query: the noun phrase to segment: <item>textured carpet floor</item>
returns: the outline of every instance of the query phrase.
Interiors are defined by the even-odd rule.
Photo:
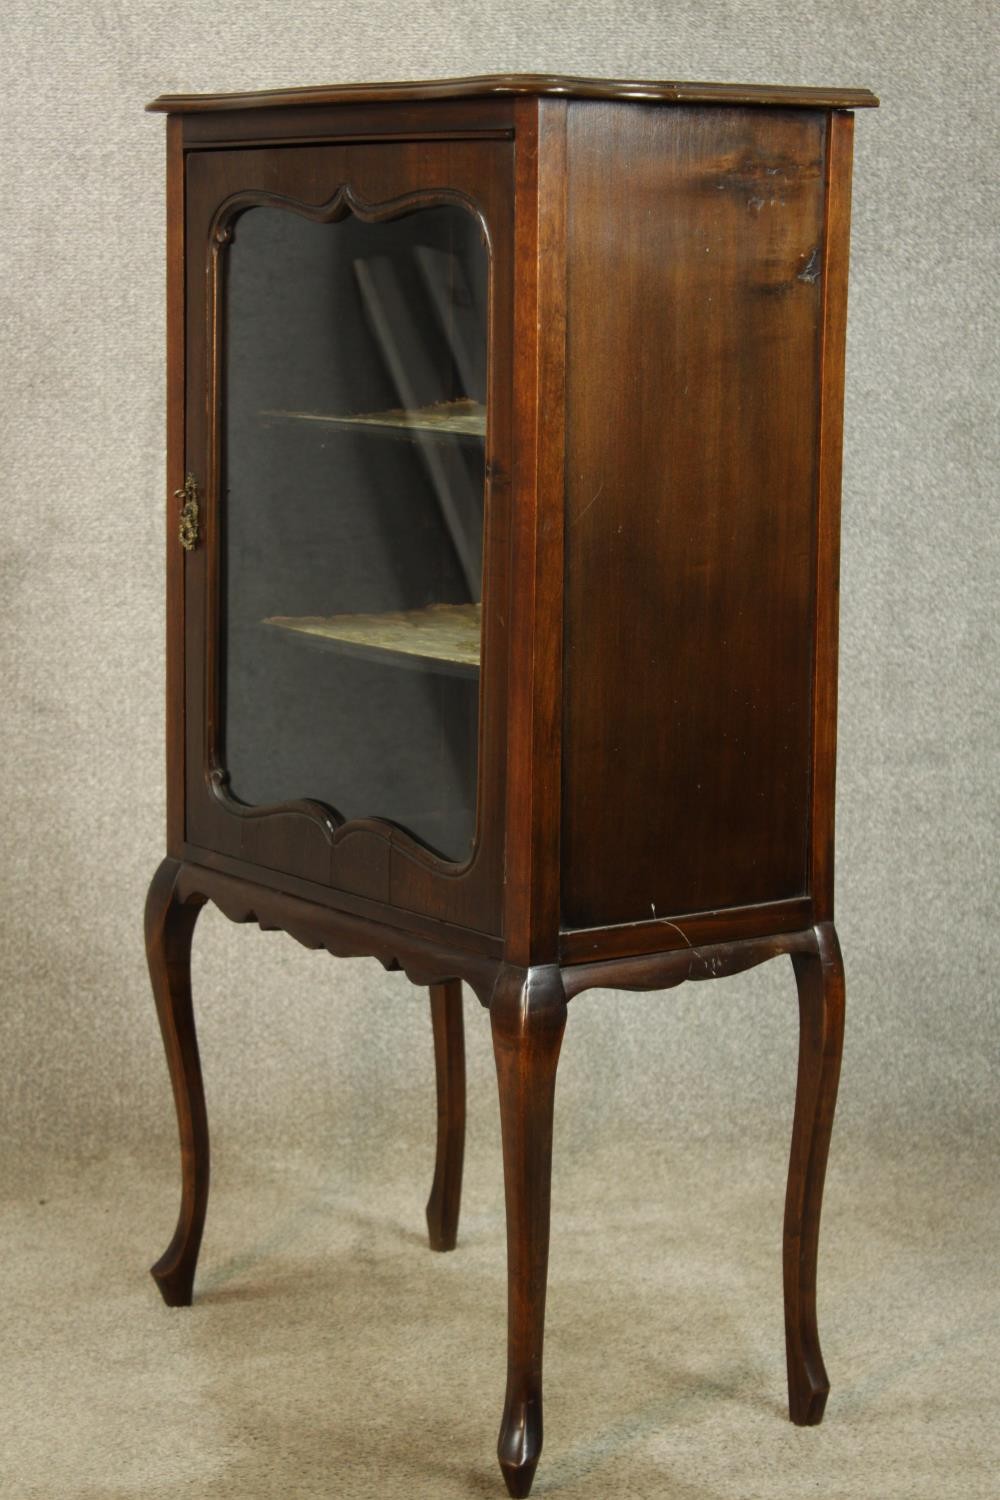
[[[504,1247],[497,1151],[472,1149],[459,1250],[434,1256],[423,1245],[422,1207],[427,1164],[405,1145],[390,1160],[345,1172],[305,1159],[219,1163],[194,1308],[166,1310],[144,1270],[169,1237],[177,1192],[171,1162],[152,1170],[125,1154],[84,1169],[39,1172],[7,1202],[0,1380],[4,1396],[0,1491],[11,1500],[254,1499],[279,1496],[446,1500],[504,1494],[493,1453],[503,1383]],[[666,1500],[936,1499],[995,1496],[999,1462],[994,1344],[998,1333],[995,1245],[1000,1222],[990,1160],[917,1151],[900,1161],[844,1145],[832,1165],[825,1218],[819,1312],[833,1389],[823,1427],[799,1431],[785,1419],[779,1259],[783,1161],[779,1148],[758,1142],[713,1161],[708,1145],[679,1153],[643,1141],[595,1155],[564,1149],[555,1187],[547,1356],[546,1446],[534,1493],[565,1497],[662,1497]]]

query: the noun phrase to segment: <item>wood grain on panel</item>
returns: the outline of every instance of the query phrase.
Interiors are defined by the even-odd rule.
[[[810,765],[817,420],[822,289],[825,113],[760,109],[650,108],[611,104],[570,105],[569,216],[562,910],[564,927],[584,927],[793,898],[806,892]]]

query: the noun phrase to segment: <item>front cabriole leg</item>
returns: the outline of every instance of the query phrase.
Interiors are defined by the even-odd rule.
[[[505,967],[498,977],[490,1006],[493,1040],[499,1087],[507,1221],[508,1265],[508,1363],[506,1397],[498,1444],[498,1457],[510,1496],[528,1496],[542,1448],[542,1358],[549,1236],[554,1093],[557,1067],[566,1018],[566,999],[558,965],[526,969]]]
[[[466,1089],[462,988],[460,980],[454,979],[429,986],[436,1071],[437,1106],[437,1147],[434,1179],[426,1210],[430,1247],[437,1251],[453,1250],[456,1244],[461,1194],[465,1135]]]
[[[796,1099],[784,1223],[784,1284],[786,1343],[790,1418],[796,1425],[814,1425],[821,1422],[829,1389],[817,1328],[816,1281],[819,1228],[824,1181],[838,1086],[843,1042],[845,991],[843,965],[837,934],[831,922],[814,928],[815,949],[791,955],[797,983],[800,1015],[800,1043]]]
[[[176,889],[182,865],[169,858],[162,861],[150,885],[144,916],[147,959],[175,1102],[181,1147],[182,1195],[180,1211],[173,1239],[150,1271],[168,1306],[190,1306],[196,1265],[203,1232],[209,1185],[209,1143],[206,1110],[191,999],[190,958],[192,935],[204,898],[196,894],[181,900]]]

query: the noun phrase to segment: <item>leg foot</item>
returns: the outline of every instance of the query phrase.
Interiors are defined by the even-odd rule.
[[[150,1270],[168,1306],[190,1306],[196,1265],[205,1219],[209,1182],[209,1146],[207,1122],[190,987],[190,954],[192,935],[203,898],[180,901],[175,890],[181,866],[175,860],[164,859],[153,878],[147,898],[145,927],[147,959],[175,1102],[180,1139],[182,1172],[182,1199],[176,1230],[165,1252]]]
[[[520,1498],[529,1494],[542,1448],[542,1359],[549,1237],[554,1088],[567,1008],[558,966],[504,970],[499,976],[490,1009],[499,1086],[507,1219],[508,1265],[508,1368],[505,1406],[498,1443],[498,1458],[509,1493]]]
[[[526,1497],[530,1494],[542,1447],[542,1424],[540,1398],[536,1405],[522,1398],[505,1405],[498,1445],[498,1458],[508,1493],[513,1497]]]
[[[798,1425],[816,1425],[822,1420],[829,1388],[818,1336],[816,1305],[816,1273],[822,1196],[840,1072],[844,1023],[844,974],[838,939],[832,923],[816,927],[816,952],[793,955],[800,1010],[800,1045],[796,1099],[784,1223],[784,1287],[789,1406],[791,1420]]]
[[[437,1104],[437,1149],[434,1179],[426,1210],[430,1247],[437,1251],[450,1251],[456,1246],[461,1194],[464,1151],[466,1095],[462,988],[459,979],[430,987],[430,996],[436,1070]]]

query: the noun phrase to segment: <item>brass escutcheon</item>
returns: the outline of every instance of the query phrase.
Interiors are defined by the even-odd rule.
[[[198,486],[193,474],[187,473],[183,488],[175,490],[174,497],[183,501],[179,521],[179,539],[183,548],[187,551],[193,551],[199,539],[199,519]]]

